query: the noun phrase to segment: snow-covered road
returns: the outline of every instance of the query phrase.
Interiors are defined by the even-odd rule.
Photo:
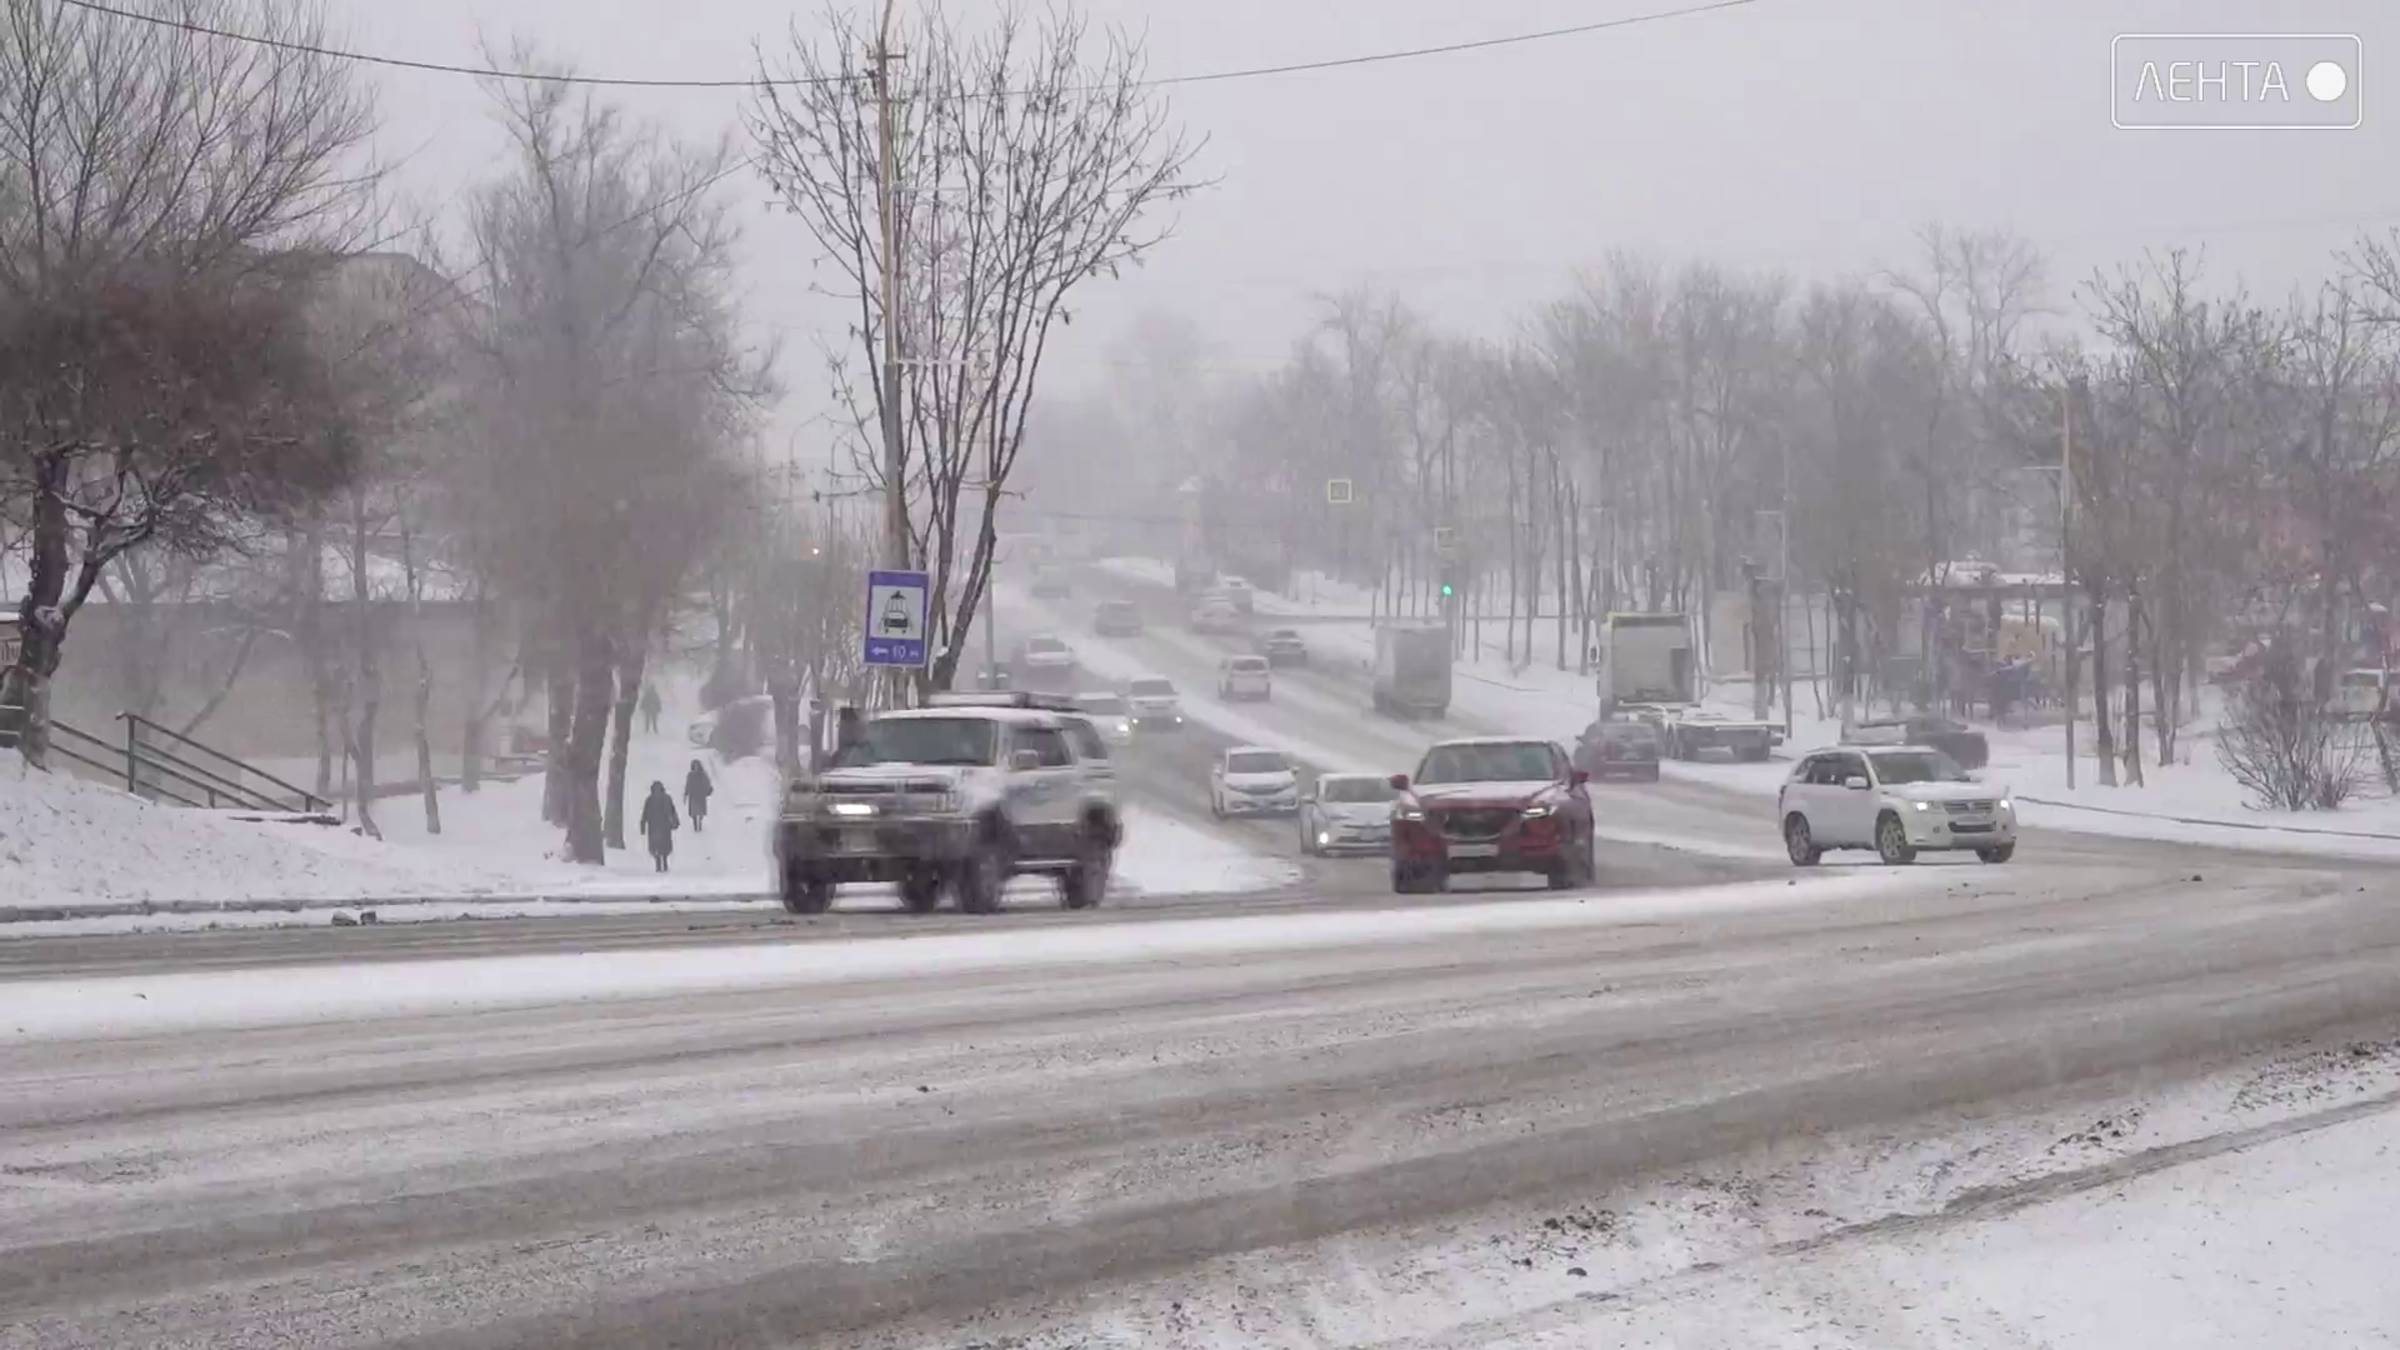
[[[1368,1240],[1439,1263],[1489,1244],[1460,1217],[1537,1204],[1556,1214],[1742,1151],[1873,1130],[1903,1138],[1932,1114],[2134,1074],[2149,1088],[2248,1051],[2370,1017],[2400,1022],[2400,916],[2382,876],[2328,868],[2212,869],[2203,883],[2144,860],[1749,883],[1679,908],[1673,894],[1431,906],[1278,919],[1042,926],[977,939],[940,935],[632,955],[532,969],[512,960],[255,971],[253,1015],[242,1013],[241,979],[118,972],[104,982],[110,1005],[160,1003],[97,1040],[41,993],[69,975],[0,983],[0,1345],[870,1345],[890,1336],[952,1346],[1019,1326],[1084,1326],[1086,1345],[1231,1344],[1221,1326],[1183,1338],[1164,1320],[1090,1329],[1087,1291],[1165,1279],[1241,1303],[1205,1269],[1246,1254],[1328,1274],[1247,1306],[1253,1344],[1357,1344],[1386,1336],[1384,1266],[1343,1260]],[[1459,1306],[1487,1318],[1570,1278],[1546,1267],[1539,1282]]]

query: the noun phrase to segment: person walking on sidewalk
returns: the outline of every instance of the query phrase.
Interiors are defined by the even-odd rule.
[[[673,802],[662,781],[654,780],[644,803],[638,824],[646,839],[657,872],[663,873],[668,870],[668,860],[673,848],[673,832],[681,825]]]
[[[697,833],[702,832],[709,799],[713,792],[713,784],[699,759],[692,759],[683,786],[683,794],[693,829]]]
[[[645,682],[640,693],[639,708],[644,720],[646,733],[653,734],[657,733],[662,709],[662,702],[653,684]]]

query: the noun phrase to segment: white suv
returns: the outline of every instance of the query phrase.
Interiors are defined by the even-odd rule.
[[[1861,747],[1841,746],[1805,755],[1779,791],[1779,818],[1789,857],[1796,866],[1813,866],[1829,848],[1873,849],[1888,864],[1909,864],[1921,851],[1972,850],[1986,863],[2005,863],[2013,856],[2017,825],[2009,790],[1974,782],[1946,753],[1926,746]]]
[[[787,786],[774,837],[780,895],[787,910],[806,915],[826,912],[840,883],[894,882],[907,909],[922,913],[936,908],[946,890],[967,913],[996,913],[1007,877],[1022,872],[1054,875],[1068,909],[1100,904],[1122,830],[1115,799],[1115,775],[1099,732],[1069,704],[1022,694],[936,695],[936,706],[888,713],[873,718],[820,775],[795,777]]]
[[[1232,655],[1222,659],[1219,666],[1217,687],[1220,700],[1230,702],[1238,699],[1265,701],[1272,698],[1272,675],[1268,659],[1261,655]]]

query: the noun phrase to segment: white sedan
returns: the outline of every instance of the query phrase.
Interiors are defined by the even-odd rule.
[[[1219,818],[1243,814],[1295,814],[1298,809],[1299,786],[1295,767],[1283,752],[1256,746],[1238,746],[1227,749],[1212,767],[1210,779],[1211,813]]]

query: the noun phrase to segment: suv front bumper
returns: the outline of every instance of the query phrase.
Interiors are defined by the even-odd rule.
[[[2016,835],[2016,824],[2012,811],[1998,811],[1976,816],[1953,816],[1940,807],[1927,811],[1917,811],[1912,807],[1897,811],[1912,847],[1923,850],[1978,849],[2014,844]]]
[[[974,821],[961,817],[888,817],[854,820],[784,818],[777,825],[774,850],[780,865],[808,879],[839,882],[897,881],[925,869],[956,863],[967,855],[975,835]]]

